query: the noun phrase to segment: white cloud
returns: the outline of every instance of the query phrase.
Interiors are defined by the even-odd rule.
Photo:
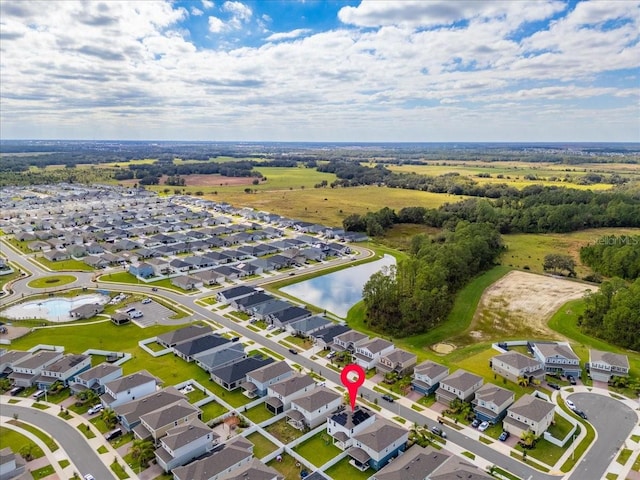
[[[222,5],[222,10],[231,14],[231,17],[228,22],[230,27],[234,29],[238,29],[242,28],[243,24],[247,22],[251,19],[253,13],[251,9],[243,3],[236,1],[227,1]]]
[[[204,12],[196,7],[191,7],[191,14],[194,16],[202,16]]]
[[[273,33],[265,39],[266,41],[273,42],[298,38],[307,34],[312,30],[309,29],[297,29],[287,32]]]
[[[201,0],[202,5],[205,10],[207,10],[212,9],[215,5],[215,3],[213,1],[209,0]]]
[[[209,16],[208,19],[209,31],[213,33],[218,33],[222,31],[225,27],[225,26],[224,22],[217,17],[213,16]]]

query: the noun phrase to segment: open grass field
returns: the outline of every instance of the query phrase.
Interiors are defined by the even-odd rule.
[[[51,261],[41,256],[39,256],[34,260],[49,269],[55,271],[94,271],[94,268],[90,266],[79,260],[71,259],[67,260]]]
[[[0,427],[0,450],[7,447],[11,447],[12,451],[19,453],[23,448],[27,447],[31,449],[31,454],[33,458],[39,458],[44,456],[44,452],[32,441],[20,433],[4,427]]]
[[[57,287],[72,283],[78,279],[72,275],[54,275],[52,276],[43,277],[30,281],[27,285],[28,287],[33,288],[50,288]]]
[[[570,280],[518,271],[512,271],[486,289],[483,294],[470,326],[464,333],[448,340],[455,345],[468,345],[478,342],[509,339],[515,334],[520,338],[556,338],[557,334],[551,331],[547,326],[548,319],[567,301],[582,297],[586,291],[598,289],[597,287]]]
[[[511,234],[503,235],[503,240],[507,248],[501,258],[501,264],[524,270],[526,266],[531,272],[543,273],[544,256],[551,253],[570,254],[577,264],[576,270],[578,277],[583,277],[592,272],[590,268],[580,263],[579,252],[581,247],[596,242],[599,237],[606,235],[640,235],[640,229],[628,228],[603,228],[599,229],[591,229],[562,234]]]

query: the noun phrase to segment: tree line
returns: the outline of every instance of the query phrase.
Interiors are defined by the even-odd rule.
[[[586,307],[584,313],[578,318],[578,324],[586,333],[600,338],[618,346],[640,351],[640,278],[630,285],[620,279],[614,279],[602,283],[598,292],[590,293],[585,297]]]
[[[580,258],[583,263],[590,266],[592,269],[600,274],[610,277],[618,277],[629,280],[634,280],[640,277],[640,236],[629,236],[623,235],[619,236],[612,235],[600,237],[594,244],[582,247],[580,251]]]
[[[365,285],[363,291],[363,300],[366,307],[367,323],[376,330],[398,336],[414,335],[432,329],[446,319],[453,305],[455,294],[461,287],[477,274],[491,267],[504,248],[500,234],[494,226],[487,223],[472,223],[461,221],[454,228],[432,238],[422,235],[414,237],[409,257],[398,262],[397,266],[393,266],[374,274]]]

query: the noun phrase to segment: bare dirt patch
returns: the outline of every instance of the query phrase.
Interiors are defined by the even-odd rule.
[[[549,276],[517,271],[512,271],[490,286],[483,294],[469,329],[462,335],[453,341],[457,344],[469,344],[477,342],[511,338],[557,338],[558,334],[547,327],[548,320],[562,305],[571,300],[581,298],[587,290],[593,290],[597,287],[565,279]]]

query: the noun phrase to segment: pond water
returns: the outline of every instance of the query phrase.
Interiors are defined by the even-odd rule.
[[[326,310],[344,318],[350,308],[362,299],[362,291],[365,284],[372,275],[386,266],[394,265],[396,262],[394,257],[390,255],[385,255],[381,259],[342,270],[290,285],[281,289],[284,292],[305,302]]]
[[[46,299],[31,301],[12,306],[2,311],[2,315],[8,318],[15,319],[28,319],[35,318],[48,320],[54,322],[65,322],[71,320],[70,313],[71,310],[85,304],[105,304],[110,298],[106,296],[97,294],[83,295],[72,298],[65,298],[57,297]]]

